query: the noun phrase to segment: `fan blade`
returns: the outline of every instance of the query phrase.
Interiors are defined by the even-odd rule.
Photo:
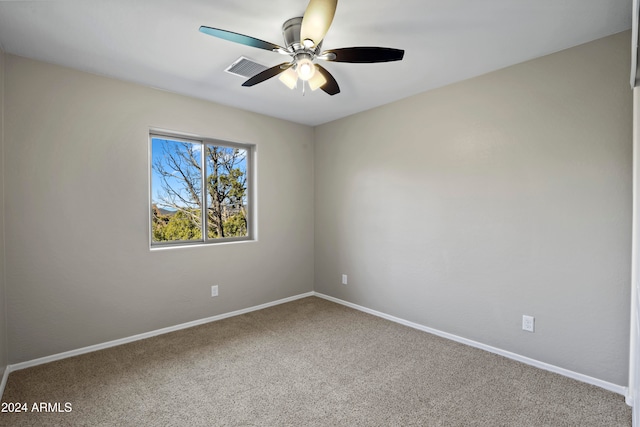
[[[248,46],[271,51],[286,50],[282,47],[265,41],[241,34],[220,29],[203,26],[199,27],[200,32],[216,37],[230,41]]]
[[[340,89],[337,82],[333,76],[323,67],[317,64],[315,64],[319,72],[324,76],[327,81],[324,85],[320,87],[323,91],[332,96],[340,93]]]
[[[321,59],[325,59],[328,61],[354,63],[372,63],[396,61],[402,60],[404,55],[404,50],[380,47],[351,47],[325,51],[318,57]]]
[[[250,87],[269,79],[281,73],[289,68],[294,64],[291,63],[282,63],[261,72],[252,77],[243,83],[241,86]]]
[[[310,0],[303,16],[300,33],[300,41],[308,48],[315,48],[324,38],[333,20],[337,5],[337,0]],[[310,40],[311,42],[304,43],[306,40]]]

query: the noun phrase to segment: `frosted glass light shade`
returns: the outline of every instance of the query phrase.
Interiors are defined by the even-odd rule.
[[[314,76],[315,72],[315,67],[311,60],[307,59],[302,59],[297,62],[297,73],[299,78],[306,81],[310,79]]]
[[[294,89],[297,85],[298,74],[294,70],[293,68],[290,68],[285,71],[279,74],[279,80],[291,89]]]
[[[316,72],[313,77],[308,80],[308,83],[311,90],[314,91],[323,86],[327,81],[325,77],[320,72]]]

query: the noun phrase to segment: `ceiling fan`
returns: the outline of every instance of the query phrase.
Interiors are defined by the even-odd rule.
[[[333,62],[362,63],[371,63],[397,61],[402,60],[405,50],[381,47],[352,47],[322,51],[322,42],[332,22],[337,6],[337,0],[310,0],[303,17],[297,17],[288,20],[281,26],[286,47],[281,46],[249,36],[225,30],[203,26],[199,27],[200,32],[240,44],[271,51],[290,56],[291,60],[267,69],[255,75],[244,82],[242,86],[250,87],[267,80],[278,75],[280,80],[291,89],[297,87],[298,80],[303,80],[303,90],[306,82],[312,90],[320,89],[330,95],[334,95],[340,92],[338,84],[333,76],[322,66],[313,61],[322,60]]]

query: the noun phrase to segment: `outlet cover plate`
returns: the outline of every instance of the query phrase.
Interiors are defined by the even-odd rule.
[[[533,316],[523,315],[522,320],[522,330],[530,332],[534,332],[535,326],[535,319]]]
[[[217,297],[218,295],[218,285],[215,285],[211,286],[211,297]]]

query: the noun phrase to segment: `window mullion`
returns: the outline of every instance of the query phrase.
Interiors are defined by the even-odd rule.
[[[201,213],[202,217],[201,222],[202,226],[203,242],[206,242],[208,239],[208,218],[207,211],[208,213],[207,198],[207,181],[206,183],[207,170],[205,150],[206,150],[206,143],[203,142],[201,152],[201,174],[202,172],[201,181],[202,185],[201,194],[201,207],[202,205]]]

